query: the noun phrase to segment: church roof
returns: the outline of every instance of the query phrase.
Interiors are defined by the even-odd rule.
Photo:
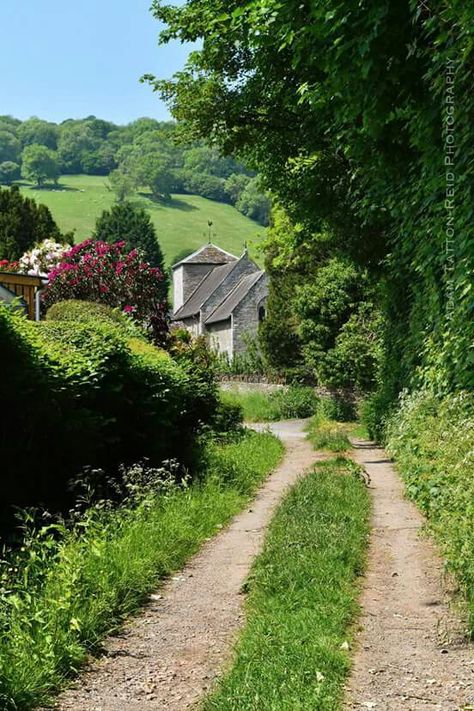
[[[242,278],[234,288],[215,310],[214,310],[206,320],[206,324],[214,323],[228,319],[232,314],[235,309],[242,301],[252,288],[266,272],[262,271],[257,271]]]
[[[224,264],[238,260],[238,257],[222,249],[211,243],[210,242],[171,267],[174,269],[181,265],[193,263],[198,264]]]
[[[236,260],[216,267],[209,272],[203,279],[181,308],[173,315],[173,320],[179,320],[191,317],[198,313],[203,305],[216,289],[221,285],[224,280],[232,271],[238,262],[238,260]]]

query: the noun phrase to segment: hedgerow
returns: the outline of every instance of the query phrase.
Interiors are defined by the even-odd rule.
[[[0,383],[0,399],[3,411],[0,441],[4,474],[0,484],[1,501],[4,509],[10,505],[31,505],[46,501],[51,506],[64,505],[68,480],[86,465],[113,471],[121,463],[132,463],[146,456],[153,465],[176,456],[185,464],[193,458],[195,438],[203,424],[212,419],[218,400],[215,386],[208,374],[184,361],[177,363],[170,355],[139,338],[132,338],[111,322],[93,318],[83,322],[47,321],[35,325],[0,305],[0,367],[7,376]]]

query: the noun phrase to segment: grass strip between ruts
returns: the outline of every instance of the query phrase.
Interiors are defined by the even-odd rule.
[[[204,703],[204,711],[335,711],[340,708],[343,687],[351,664],[346,642],[351,638],[351,627],[358,610],[358,578],[364,569],[369,530],[370,498],[357,466],[349,460],[338,458],[317,465],[315,470],[297,483],[280,506],[270,526],[263,553],[257,558],[248,581],[247,622],[236,648],[234,663]]]

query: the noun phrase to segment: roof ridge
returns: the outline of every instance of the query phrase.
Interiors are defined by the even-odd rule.
[[[184,310],[187,304],[192,300],[196,293],[207,280],[212,278],[211,276],[215,275],[216,270],[221,269],[224,271],[223,277],[215,287],[212,293],[220,286],[236,267],[240,260],[234,260],[234,261],[222,264],[217,264],[211,269],[209,271],[197,285],[186,300],[173,316],[173,319],[177,318],[182,310]],[[211,295],[209,294],[207,298],[199,305],[199,311]]]
[[[182,259],[178,262],[172,265],[172,270],[184,263],[189,262],[192,258],[197,256],[207,248],[211,247],[228,256],[233,258],[234,261],[240,259],[235,255],[226,250],[211,242],[208,242],[200,247],[196,250]]]
[[[255,278],[254,283],[249,287],[249,291],[253,287],[256,282],[260,279],[265,272],[262,270],[258,270],[258,271],[243,275],[241,279],[237,282],[231,290],[213,310],[207,317],[205,321],[207,324],[211,319],[215,312],[228,301],[237,289],[241,286],[244,281],[248,279]]]

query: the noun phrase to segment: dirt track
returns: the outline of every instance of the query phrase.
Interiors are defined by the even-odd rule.
[[[442,563],[426,537],[420,536],[423,519],[414,506],[403,498],[403,486],[383,450],[361,442],[356,444],[355,458],[369,472],[374,503],[373,530],[369,558],[369,566],[362,597],[363,614],[360,623],[362,630],[358,640],[353,673],[349,686],[347,709],[374,709],[378,711],[399,711],[474,709],[474,646],[466,642],[460,625],[447,606],[442,584]]]
[[[241,590],[255,556],[261,550],[265,529],[277,504],[286,490],[317,458],[310,444],[305,440],[302,421],[291,421],[273,427],[286,444],[287,452],[281,465],[264,484],[249,508],[235,518],[228,528],[207,544],[179,574],[159,589],[143,612],[128,623],[121,634],[108,640],[106,644],[106,655],[83,672],[73,687],[59,698],[56,708],[65,711],[181,711],[200,699],[220,670],[231,649],[236,633],[242,622],[243,597]]]

